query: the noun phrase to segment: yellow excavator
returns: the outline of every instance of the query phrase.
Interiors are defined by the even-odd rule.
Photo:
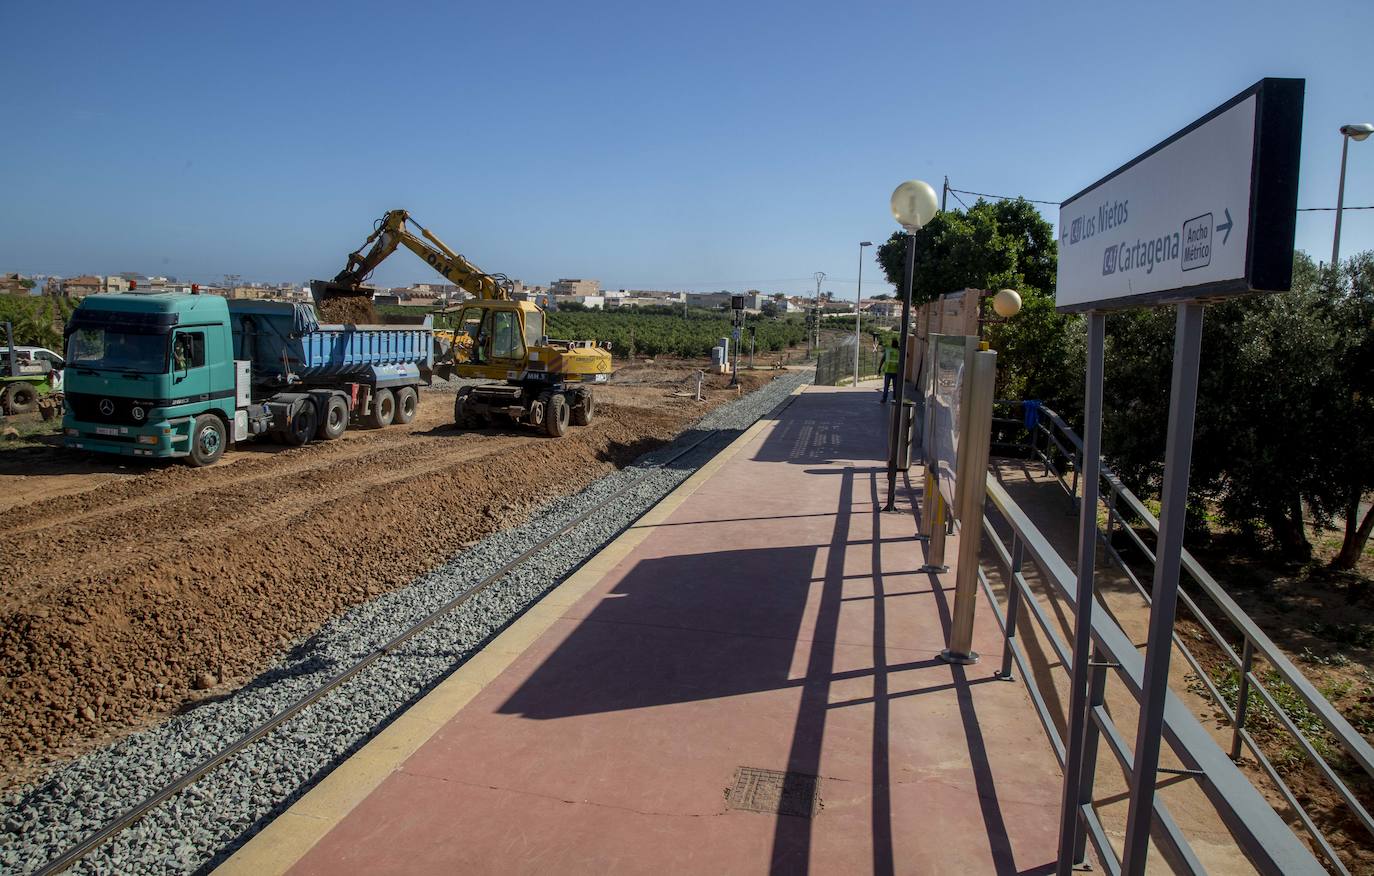
[[[563,436],[570,425],[586,425],[593,419],[595,407],[594,385],[607,382],[612,372],[612,354],[594,341],[553,340],[547,337],[545,312],[533,302],[513,300],[513,282],[505,276],[482,271],[401,210],[388,211],[379,221],[361,247],[349,255],[347,265],[331,282],[311,284],[317,303],[332,297],[371,296],[375,290],[363,284],[374,269],[402,244],[451,282],[475,297],[457,306],[458,319],[448,352],[435,363],[435,372],[446,379],[453,377],[501,381],[461,387],[455,399],[454,418],[459,428],[472,428],[502,420],[530,424],[557,438]]]

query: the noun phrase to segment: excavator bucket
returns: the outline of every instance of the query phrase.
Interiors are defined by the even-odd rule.
[[[329,300],[345,298],[365,298],[370,301],[377,290],[374,286],[352,285],[328,281],[312,280],[310,285],[312,296],[317,307]]]
[[[377,290],[367,286],[356,286],[328,281],[313,280],[310,285],[317,313],[321,321],[329,323],[348,323],[368,325],[377,324],[380,318],[372,303],[372,297]]]

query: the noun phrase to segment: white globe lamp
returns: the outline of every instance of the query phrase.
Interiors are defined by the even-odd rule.
[[[1001,289],[994,295],[992,303],[994,311],[1002,318],[1009,318],[1015,315],[1020,311],[1022,304],[1022,299],[1019,293],[1011,289]]]
[[[909,232],[913,233],[923,227],[931,221],[939,210],[939,202],[935,191],[928,183],[918,180],[909,180],[900,184],[893,192],[890,203],[892,214],[895,220]]]

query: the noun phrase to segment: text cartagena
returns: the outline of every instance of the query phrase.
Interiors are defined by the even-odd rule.
[[[1102,276],[1144,268],[1147,274],[1152,273],[1156,265],[1178,259],[1180,250],[1180,235],[1176,232],[1152,239],[1142,240],[1137,239],[1134,243],[1124,242],[1106,247],[1104,251]]]

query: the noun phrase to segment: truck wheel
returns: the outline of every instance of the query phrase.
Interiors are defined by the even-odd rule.
[[[18,414],[30,412],[37,408],[37,391],[33,385],[23,382],[11,383],[8,390],[6,400],[8,409],[11,414]]]
[[[190,437],[190,454],[185,459],[193,467],[209,466],[219,460],[223,453],[227,442],[226,430],[223,421],[213,414],[202,414],[193,421]]]
[[[415,417],[418,405],[418,394],[414,388],[407,386],[397,390],[395,394],[395,403],[396,407],[394,421],[401,424],[410,423]]]
[[[578,402],[571,410],[571,424],[578,426],[586,426],[593,420],[595,408],[595,401],[593,391],[589,389],[578,392]]]
[[[308,397],[298,401],[293,410],[287,429],[283,434],[283,442],[290,446],[301,446],[307,444],[315,435],[319,420],[314,403]]]
[[[343,435],[347,428],[350,414],[348,403],[342,396],[331,396],[325,408],[325,412],[318,425],[316,437],[322,440],[334,440]]]
[[[549,398],[544,415],[544,428],[547,434],[553,437],[561,437],[566,434],[570,419],[570,409],[566,396],[562,393],[555,393]]]
[[[371,407],[371,411],[368,415],[367,420],[368,424],[375,428],[384,428],[392,424],[396,411],[396,402],[395,397],[390,389],[379,389],[374,392]]]

